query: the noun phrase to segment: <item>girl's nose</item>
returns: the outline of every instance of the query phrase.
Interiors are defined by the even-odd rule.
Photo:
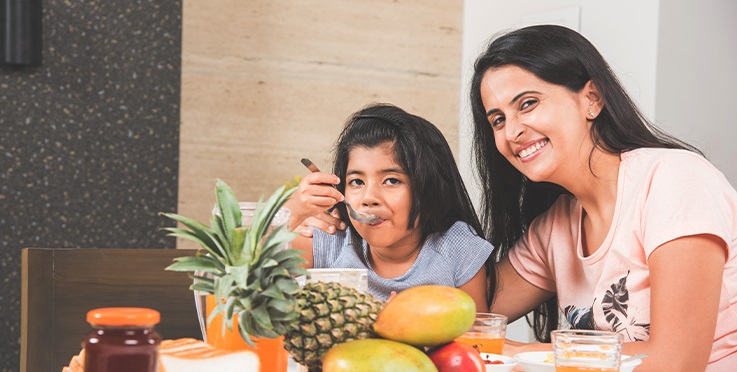
[[[372,207],[380,205],[380,191],[378,186],[374,185],[367,185],[361,199],[361,205],[367,207]]]

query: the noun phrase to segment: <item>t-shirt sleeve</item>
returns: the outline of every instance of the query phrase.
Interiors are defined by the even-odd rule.
[[[350,232],[348,230],[344,231],[338,231],[334,234],[330,234],[318,229],[314,229],[312,242],[313,250],[313,268],[332,268],[331,264],[337,260],[343,247],[346,243],[350,236]]]
[[[456,222],[444,235],[443,241],[442,245],[448,248],[445,253],[449,261],[453,263],[453,278],[455,287],[459,287],[467,283],[475,276],[485,263],[493,251],[494,247],[486,240],[478,236],[468,224],[461,222]]]
[[[561,256],[554,259],[552,253],[554,246],[565,246],[567,250],[576,252],[570,248],[576,246],[575,233],[575,226],[572,221],[572,208],[575,204],[569,196],[563,195],[543,214],[537,217],[530,225],[527,231],[515,244],[510,250],[508,256],[515,271],[527,281],[537,287],[552,292],[556,292],[556,285],[554,272],[553,261],[562,262],[570,260],[572,258]]]
[[[642,211],[640,225],[643,245],[647,258],[656,249],[663,244],[681,237],[700,234],[712,234],[722,239],[725,243],[725,247],[734,226],[731,225],[737,206],[727,201],[735,199],[728,193],[735,193],[724,176],[705,159],[695,154],[684,153],[661,159],[653,168],[643,187]]]

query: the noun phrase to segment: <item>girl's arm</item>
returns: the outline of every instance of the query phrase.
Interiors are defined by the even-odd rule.
[[[472,297],[476,304],[476,312],[480,312],[484,313],[488,312],[488,305],[486,301],[487,290],[486,281],[486,268],[483,264],[481,268],[473,278],[458,288],[464,291]]]
[[[297,236],[292,242],[292,248],[297,249],[302,251],[302,257],[308,262],[299,266],[306,268],[313,268],[314,265],[312,243],[314,239],[303,236]]]
[[[666,243],[657,248],[650,256],[649,263],[651,286],[650,320],[651,324],[649,341],[625,343],[623,353],[629,355],[644,353],[650,354],[636,370],[640,371],[703,371],[706,367],[712,347],[716,326],[724,266],[726,261],[725,242],[714,235],[693,235],[679,238]]]

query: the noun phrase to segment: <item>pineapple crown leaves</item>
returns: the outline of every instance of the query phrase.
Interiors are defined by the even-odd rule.
[[[223,330],[232,329],[234,315],[238,317],[238,329],[245,342],[253,346],[251,336],[273,338],[286,333],[290,322],[296,319],[296,300],[294,296],[299,287],[293,276],[306,274],[306,270],[298,266],[305,262],[300,251],[292,249],[279,249],[298,236],[291,232],[285,224],[269,231],[273,219],[295,189],[282,186],[265,200],[259,199],[249,226],[244,226],[240,206],[232,190],[222,180],[217,180],[215,190],[218,212],[213,215],[208,226],[178,214],[166,213],[161,214],[182,224],[187,228],[164,228],[170,235],[194,241],[204,249],[195,255],[176,258],[165,270],[192,272],[189,276],[195,280],[190,289],[214,295],[217,305],[208,318],[208,323],[219,314],[224,315]]]

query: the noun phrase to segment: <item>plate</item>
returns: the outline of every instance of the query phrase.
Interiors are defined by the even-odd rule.
[[[540,351],[538,352],[526,352],[517,354],[513,357],[516,359],[526,372],[555,372],[554,358],[552,351]],[[619,372],[630,372],[634,370],[634,368],[643,362],[639,359],[622,364]],[[628,355],[622,355],[622,359],[629,357]]]
[[[508,372],[512,370],[518,364],[515,358],[497,354],[481,353],[480,352],[482,359],[487,360],[494,361],[498,360],[504,362],[504,364],[485,364],[486,372]]]

